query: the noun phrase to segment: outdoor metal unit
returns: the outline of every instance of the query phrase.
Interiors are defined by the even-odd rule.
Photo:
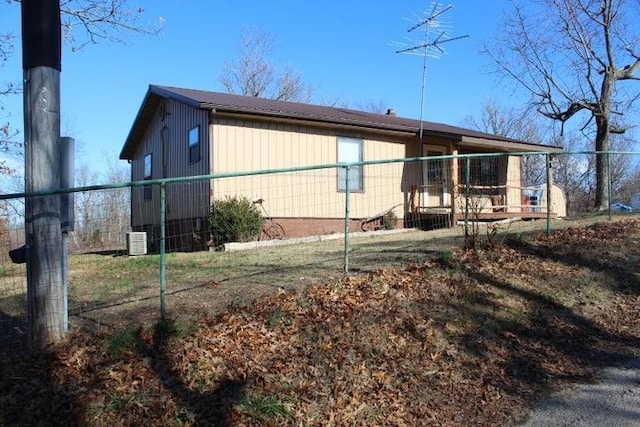
[[[143,255],[147,254],[147,232],[128,232],[126,236],[127,250],[128,255],[132,256],[135,255]]]

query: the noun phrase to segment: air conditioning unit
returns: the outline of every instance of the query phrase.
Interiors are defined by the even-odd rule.
[[[147,232],[128,232],[126,235],[127,251],[128,255],[132,256],[135,255],[143,255],[147,254]]]

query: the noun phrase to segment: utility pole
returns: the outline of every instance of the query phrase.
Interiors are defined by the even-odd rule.
[[[25,180],[25,193],[53,191],[60,189],[60,96],[61,40],[60,0],[21,0],[24,89]],[[65,316],[65,296],[63,290],[63,251],[59,194],[49,196],[27,197],[25,201],[25,222],[28,318],[29,322],[29,343],[32,350],[39,350],[62,339],[66,333]]]

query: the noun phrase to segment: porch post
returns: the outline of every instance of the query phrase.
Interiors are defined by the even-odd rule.
[[[451,172],[451,182],[452,188],[451,195],[452,193],[451,210],[451,225],[453,226],[456,214],[457,213],[456,204],[458,200],[459,190],[459,170],[458,149],[452,149]]]

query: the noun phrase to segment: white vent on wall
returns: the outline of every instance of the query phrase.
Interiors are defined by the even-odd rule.
[[[128,255],[143,255],[147,254],[147,232],[128,232],[126,240],[127,244],[127,249]]]

